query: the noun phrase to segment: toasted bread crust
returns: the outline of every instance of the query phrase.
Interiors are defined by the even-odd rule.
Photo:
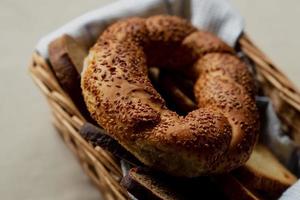
[[[51,67],[58,81],[62,88],[69,96],[86,119],[92,121],[92,120],[88,111],[82,95],[80,84],[80,74],[82,70],[83,65],[83,61],[88,52],[78,43],[70,36],[65,34],[50,43],[48,50],[49,52],[49,58],[51,65]]]
[[[245,165],[241,167],[234,171],[234,175],[244,184],[249,188],[266,194],[272,198],[277,198],[290,186],[297,181],[296,177],[284,167],[266,147],[260,144],[257,144],[250,158],[245,164]]]
[[[251,200],[261,200],[263,199],[256,194],[255,194],[247,188],[237,179],[231,175],[230,174],[226,174],[213,178],[215,179],[215,183],[220,187],[228,199],[232,199],[232,200],[236,199]]]

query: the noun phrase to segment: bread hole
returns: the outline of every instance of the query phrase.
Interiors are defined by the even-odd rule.
[[[159,69],[160,68],[152,67],[148,71],[148,76],[152,84],[156,90],[161,96],[165,100],[167,108],[173,111],[182,116],[185,116],[189,112],[193,110],[198,109],[197,108],[193,91],[193,82],[189,81],[186,77],[179,75],[175,75],[168,71]]]

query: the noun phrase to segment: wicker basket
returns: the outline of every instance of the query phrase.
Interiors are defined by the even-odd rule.
[[[47,98],[49,104],[53,114],[53,123],[62,137],[66,144],[74,153],[77,157],[83,169],[96,185],[102,194],[104,199],[108,200],[117,199],[128,199],[127,191],[119,184],[122,177],[120,163],[113,155],[98,147],[94,148],[81,137],[78,130],[84,124],[85,120],[66,93],[62,89],[57,81],[46,60],[35,52],[29,67],[32,78]],[[296,143],[300,144],[300,93],[287,77],[281,72],[275,66],[268,57],[259,50],[245,34],[239,40],[239,45],[242,51],[256,64],[257,78],[265,94],[270,97],[277,113],[284,124],[284,129]]]

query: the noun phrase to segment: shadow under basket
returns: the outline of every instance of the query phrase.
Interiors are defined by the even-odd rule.
[[[30,73],[33,79],[42,92],[46,97],[53,114],[53,123],[67,146],[71,149],[78,159],[83,169],[96,185],[102,194],[103,198],[107,200],[120,199],[128,199],[127,191],[120,185],[122,174],[121,168],[119,160],[108,152],[98,147],[95,148],[82,138],[79,132],[80,127],[84,124],[85,120],[83,116],[72,101],[60,86],[46,60],[37,53],[33,53],[32,60],[29,67]],[[289,134],[290,138],[300,145],[300,93],[292,83],[272,62],[257,46],[252,43],[248,36],[244,34],[239,40],[238,44],[240,48],[249,59],[255,64],[256,70],[256,77],[265,95],[269,96],[277,113],[283,124],[284,131]]]

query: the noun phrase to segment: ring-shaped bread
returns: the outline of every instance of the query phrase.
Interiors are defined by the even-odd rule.
[[[226,172],[238,167],[245,163],[249,157],[257,139],[259,127],[258,114],[254,97],[254,81],[245,64],[234,55],[234,50],[212,34],[198,30],[185,20],[174,16],[160,16],[145,18],[131,18],[119,21],[107,28],[90,51],[85,61],[85,69],[82,76],[81,85],[85,101],[92,117],[115,139],[142,162],[146,165],[176,176],[192,177],[209,174]],[[147,66],[166,68],[191,74],[195,79],[194,92],[199,108],[184,116],[180,116],[167,108],[165,102],[151,84],[147,72]]]

